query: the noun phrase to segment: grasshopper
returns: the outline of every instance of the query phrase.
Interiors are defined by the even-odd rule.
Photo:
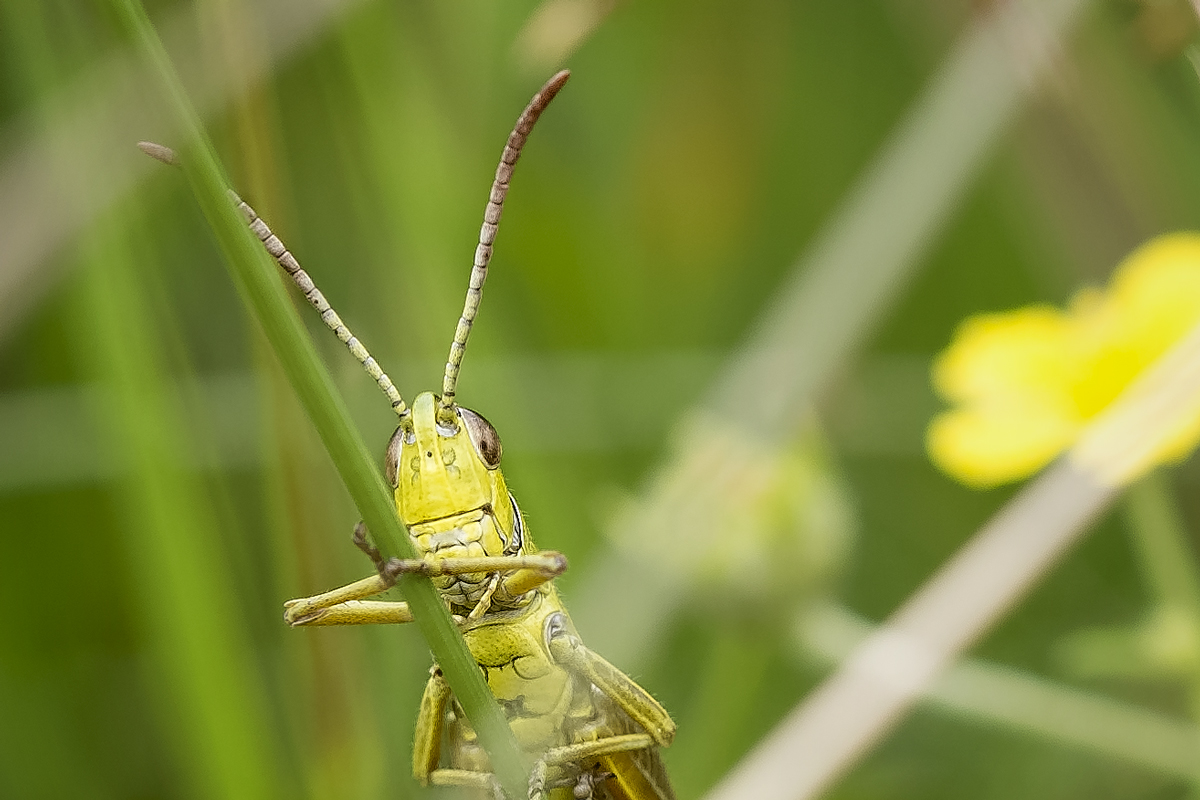
[[[397,513],[408,528],[421,559],[383,561],[360,522],[353,540],[375,562],[375,574],[340,588],[285,603],[285,621],[294,626],[407,623],[414,618],[405,602],[368,599],[390,589],[403,572],[429,575],[456,619],[469,649],[505,713],[517,741],[533,763],[529,787],[530,800],[673,800],[674,795],[657,749],[671,743],[676,726],[662,706],[638,684],[583,644],[552,582],[568,565],[562,553],[536,549],[500,468],[502,450],[499,435],[481,414],[457,404],[455,390],[467,342],[479,306],[497,229],[515,163],[538,117],[570,76],[562,70],[534,95],[507,139],[487,204],[464,307],[454,334],[440,394],[420,393],[410,408],[372,356],[345,325],[297,261],[248,204],[230,192],[252,231],[389,399],[400,422],[386,449],[385,474],[394,491]],[[417,719],[412,772],[421,784],[462,787],[502,798],[485,754],[437,666],[432,667]],[[173,164],[175,154],[160,145],[142,143],[143,151]]]

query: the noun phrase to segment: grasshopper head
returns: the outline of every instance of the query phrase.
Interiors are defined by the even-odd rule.
[[[499,164],[485,210],[464,307],[456,327],[445,369],[441,396],[423,392],[409,409],[390,379],[360,341],[349,330],[288,251],[249,207],[236,199],[252,229],[321,314],[324,322],[349,349],[386,395],[401,421],[387,448],[386,475],[394,488],[397,510],[423,554],[463,557],[515,555],[535,550],[525,536],[521,516],[499,469],[501,446],[496,430],[480,415],[455,403],[456,384],[470,332],[478,311],[506,194],[521,150],[539,116],[570,76],[565,70],[553,75],[526,106],[509,136]],[[161,160],[174,155],[157,145],[146,145],[143,150]]]
[[[568,79],[569,71],[559,71],[541,88],[522,112],[506,143],[488,199],[463,310],[456,327],[446,365],[440,398],[427,392],[418,396],[409,414],[401,401],[392,405],[401,416],[401,424],[388,447],[387,472],[394,488],[398,512],[422,553],[455,557],[515,555],[535,549],[526,539],[521,518],[499,468],[501,451],[499,438],[492,426],[481,415],[455,404],[456,386],[465,350],[479,307],[501,215],[515,164],[538,117]]]
[[[391,439],[385,460],[387,476],[394,487],[399,518],[408,526],[420,549],[427,553],[442,551],[445,555],[507,555],[521,552],[525,543],[519,515],[500,469],[501,445],[495,429],[480,414],[453,404],[453,425],[447,425],[446,413],[432,393],[424,392],[415,399],[409,419],[404,420]]]

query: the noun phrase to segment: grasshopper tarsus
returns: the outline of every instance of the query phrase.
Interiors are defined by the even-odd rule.
[[[302,627],[323,615],[324,609],[317,610],[304,614],[293,614],[293,608],[301,604],[303,600],[298,599],[287,601],[284,605],[284,610],[283,619],[290,627]]]
[[[614,773],[604,770],[598,766],[581,774],[575,783],[572,791],[573,797],[577,800],[589,800],[594,797],[595,788],[610,778],[615,777]]]
[[[566,572],[569,567],[569,563],[565,554],[557,551],[544,551],[543,554],[551,561],[549,570],[556,575],[560,575]]]
[[[386,564],[378,548],[370,541],[368,528],[365,521],[359,521],[355,527],[351,538],[357,548],[370,558],[378,573],[382,576],[386,568]]]

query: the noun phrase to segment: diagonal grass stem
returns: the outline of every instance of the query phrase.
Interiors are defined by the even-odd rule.
[[[417,558],[408,535],[400,522],[383,481],[363,441],[350,422],[348,413],[287,296],[274,265],[244,224],[228,198],[226,180],[171,63],[138,0],[117,0],[115,6],[159,80],[170,106],[189,142],[181,162],[187,179],[216,236],[228,268],[242,296],[263,329],[384,557]],[[525,795],[524,759],[499,707],[494,700],[447,611],[429,580],[413,575],[401,576],[400,586],[421,631],[464,710],[491,755],[495,773],[512,797]]]

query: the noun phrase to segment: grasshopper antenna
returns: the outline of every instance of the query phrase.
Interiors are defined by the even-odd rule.
[[[498,227],[513,171],[527,138],[541,114],[569,78],[569,71],[563,70],[552,76],[535,95],[521,114],[508,138],[497,169],[485,212],[463,311],[457,326],[446,366],[438,414],[438,421],[448,427],[457,428],[454,410],[455,389],[468,338],[477,313]]]
[[[249,205],[230,188],[228,195],[243,216],[252,232],[257,236],[268,252],[291,278],[312,306],[316,309],[324,323],[346,346],[388,398],[395,413],[402,418],[407,416],[408,408],[390,378],[381,368],[362,343],[354,336],[283,243]],[[179,166],[180,160],[175,151],[163,145],[151,142],[139,142],[137,146],[147,155],[169,165]]]

